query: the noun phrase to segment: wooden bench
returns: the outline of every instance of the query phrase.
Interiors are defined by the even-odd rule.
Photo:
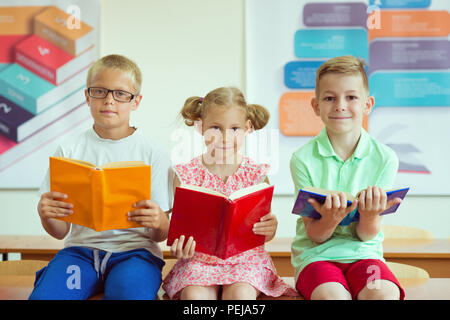
[[[411,266],[394,263],[388,263],[391,269],[397,277],[405,290],[407,299],[417,299],[421,300],[432,299],[450,299],[450,278],[429,278],[428,274],[425,270]],[[19,261],[14,261],[0,262],[0,300],[20,300],[27,299],[32,291],[35,278],[36,271],[47,265],[48,261],[28,260],[23,260]],[[299,300],[303,299],[301,296],[295,297],[284,296],[276,298],[260,295],[258,300]],[[162,271],[163,279],[171,269],[176,261],[176,259],[165,259],[166,263]],[[159,300],[164,300],[168,299],[161,287],[157,296]],[[294,278],[290,277],[283,277],[283,280],[295,288]],[[90,298],[92,300],[101,299],[103,296],[103,292]]]
[[[387,261],[407,264],[419,267],[424,269],[429,273],[431,278],[450,278],[450,239],[386,239],[383,243],[384,257]],[[292,276],[294,272],[291,262],[291,253],[290,249],[292,240],[291,238],[277,238],[266,244],[266,250],[270,253],[278,272],[282,276]]]
[[[386,239],[383,244],[384,250],[384,256],[387,261],[407,264],[416,266],[425,269],[429,273],[431,278],[450,278],[450,239]],[[45,235],[41,236],[19,235],[12,236],[0,235],[0,253],[6,255],[9,253],[21,253],[21,259],[28,260],[51,260],[56,253],[63,248],[63,241],[55,239]],[[292,238],[276,238],[266,244],[266,250],[270,253],[279,274],[284,277],[292,277],[294,273],[291,263],[291,252],[290,250]],[[169,249],[163,242],[161,246],[165,260],[171,258]]]
[[[400,279],[400,282],[405,290],[407,300],[450,300],[450,278],[431,278],[425,282],[413,279]],[[28,276],[0,276],[0,300],[24,300],[28,298],[33,288],[34,276],[26,275]],[[302,297],[296,297],[296,298],[284,296],[276,299],[279,300],[302,300]],[[294,284],[294,278],[290,277],[283,279],[292,285]],[[274,298],[261,295],[260,300],[273,300]],[[99,295],[95,298],[101,298]]]

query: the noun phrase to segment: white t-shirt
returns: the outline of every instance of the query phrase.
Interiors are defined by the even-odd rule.
[[[151,166],[151,199],[158,204],[163,211],[168,211],[171,207],[173,173],[168,155],[148,138],[142,136],[138,130],[128,137],[118,140],[103,139],[91,128],[82,134],[58,147],[54,156],[66,157],[86,161],[99,166],[109,162],[124,161],[143,161]],[[153,229],[149,228],[133,228],[98,232],[83,226],[71,224],[71,230],[65,240],[65,247],[77,246],[94,248],[110,252],[121,252],[141,248],[147,249],[156,256],[162,259],[162,253],[157,243],[151,240]],[[39,196],[50,190],[49,170],[39,190]]]

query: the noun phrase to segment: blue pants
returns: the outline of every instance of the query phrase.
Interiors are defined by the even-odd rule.
[[[111,253],[94,249],[79,247],[68,247],[58,252],[56,256],[51,260],[47,266],[37,272],[33,291],[30,296],[29,300],[83,300],[104,291],[104,299],[128,299],[132,300],[155,299],[161,283],[161,271],[165,261],[153,256],[148,250],[139,249],[116,253]]]

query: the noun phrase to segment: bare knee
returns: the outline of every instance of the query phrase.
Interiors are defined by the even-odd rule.
[[[183,289],[181,293],[180,298],[182,300],[216,300],[217,298],[218,288],[214,287],[216,286],[211,287],[195,286],[188,286]]]
[[[316,287],[313,291],[311,295],[311,300],[351,300],[352,298],[350,293],[346,289],[343,285],[337,282],[328,282],[320,285]]]
[[[224,285],[223,287],[222,298],[224,300],[254,300],[256,299],[259,292],[257,289],[256,289],[251,285],[247,283],[242,282],[238,282],[230,285]]]
[[[358,300],[400,300],[400,291],[398,287],[395,283],[387,280],[374,280],[366,285],[360,292],[357,297]]]

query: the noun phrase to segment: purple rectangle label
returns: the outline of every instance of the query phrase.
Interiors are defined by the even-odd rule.
[[[17,130],[20,125],[25,122],[34,117],[34,115],[4,97],[0,95],[0,134],[12,140],[17,142]]]
[[[367,13],[367,5],[364,3],[309,3],[304,6],[303,11],[303,23],[305,26],[312,27],[324,26],[328,27],[333,26],[355,26],[366,27]]]
[[[369,50],[370,63],[369,68],[370,73],[378,70],[413,69],[446,69],[450,68],[450,43],[448,40],[440,39],[438,40],[398,40],[392,41],[378,40],[370,43]]]

